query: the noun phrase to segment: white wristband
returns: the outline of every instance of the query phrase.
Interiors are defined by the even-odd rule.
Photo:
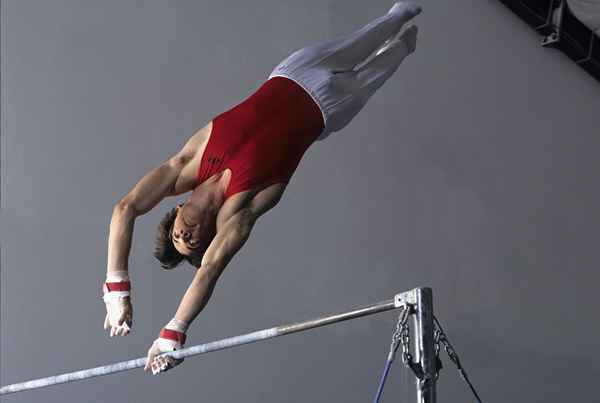
[[[129,275],[128,271],[122,270],[124,271],[108,271],[107,274],[106,278],[106,282],[118,282],[125,281],[129,280]]]
[[[174,318],[169,322],[165,326],[166,329],[174,330],[185,334],[189,326],[189,323],[184,321]]]
[[[129,291],[113,291],[107,293],[102,296],[102,299],[106,302],[113,301],[117,301],[124,298],[129,297],[130,297],[130,295]]]

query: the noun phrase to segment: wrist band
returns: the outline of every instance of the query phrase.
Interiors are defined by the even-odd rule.
[[[176,331],[183,333],[187,332],[189,326],[188,322],[173,318],[164,326],[164,328]]]
[[[159,337],[162,338],[179,342],[181,345],[185,344],[186,338],[186,334],[173,330],[164,328],[159,332]]]
[[[115,291],[130,291],[131,289],[131,285],[130,281],[124,281],[120,282],[106,282],[105,284],[108,291],[108,292]]]
[[[130,280],[129,276],[129,272],[126,270],[122,270],[112,271],[108,270],[106,274],[106,282],[117,282],[126,281]]]

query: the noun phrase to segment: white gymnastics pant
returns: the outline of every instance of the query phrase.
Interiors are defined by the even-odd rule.
[[[395,3],[388,13],[372,21],[355,32],[340,36],[332,40],[303,48],[296,51],[276,66],[269,77],[282,76],[295,81],[309,93],[321,110],[325,124],[324,129],[318,139],[322,140],[330,134],[345,127],[363,107],[369,99],[397,69],[404,58],[414,50],[416,37],[416,26],[400,34],[404,24],[420,12],[420,7],[412,3]],[[376,56],[369,58],[377,49]],[[383,51],[378,50],[385,44]]]

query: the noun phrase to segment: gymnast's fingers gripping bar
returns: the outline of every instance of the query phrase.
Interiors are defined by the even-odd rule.
[[[391,310],[403,307],[405,303],[411,302],[413,294],[420,289],[415,289],[404,293],[396,295],[394,299],[354,309],[350,311],[321,317],[307,321],[278,326],[245,334],[194,346],[168,353],[173,358],[183,358],[229,348],[315,328]],[[32,389],[45,387],[63,383],[72,382],[129,370],[146,366],[146,357],[135,359],[102,366],[29,381],[5,386],[0,388],[0,395],[8,394]]]

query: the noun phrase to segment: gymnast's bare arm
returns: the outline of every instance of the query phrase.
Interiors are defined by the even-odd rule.
[[[185,322],[191,323],[206,305],[212,294],[215,285],[219,277],[227,265],[248,239],[252,229],[258,218],[277,204],[281,197],[285,188],[285,184],[275,184],[259,192],[248,202],[235,211],[224,205],[217,219],[217,234],[207,249],[203,257],[201,265],[184,295],[174,318]]]
[[[161,201],[166,196],[179,194],[192,189],[195,184],[194,170],[189,166],[199,159],[198,152],[206,142],[211,124],[195,133],[178,153],[148,173],[134,186],[132,190],[117,203],[113,210],[108,238],[107,280],[103,288],[107,313],[104,323],[104,329],[109,330],[111,338],[116,335],[125,336],[130,332],[133,313],[131,301],[127,287],[123,293],[119,290],[111,291],[106,288],[108,283],[119,282],[129,287],[128,263],[135,218],[149,211]]]
[[[109,230],[107,272],[114,271],[128,271],[128,261],[135,219],[149,211],[159,203],[163,198],[184,193],[193,190],[195,183],[195,171],[192,166],[199,158],[198,154],[203,150],[202,144],[206,142],[211,127],[211,123],[198,131],[191,137],[180,151],[144,176],[114,207]]]

